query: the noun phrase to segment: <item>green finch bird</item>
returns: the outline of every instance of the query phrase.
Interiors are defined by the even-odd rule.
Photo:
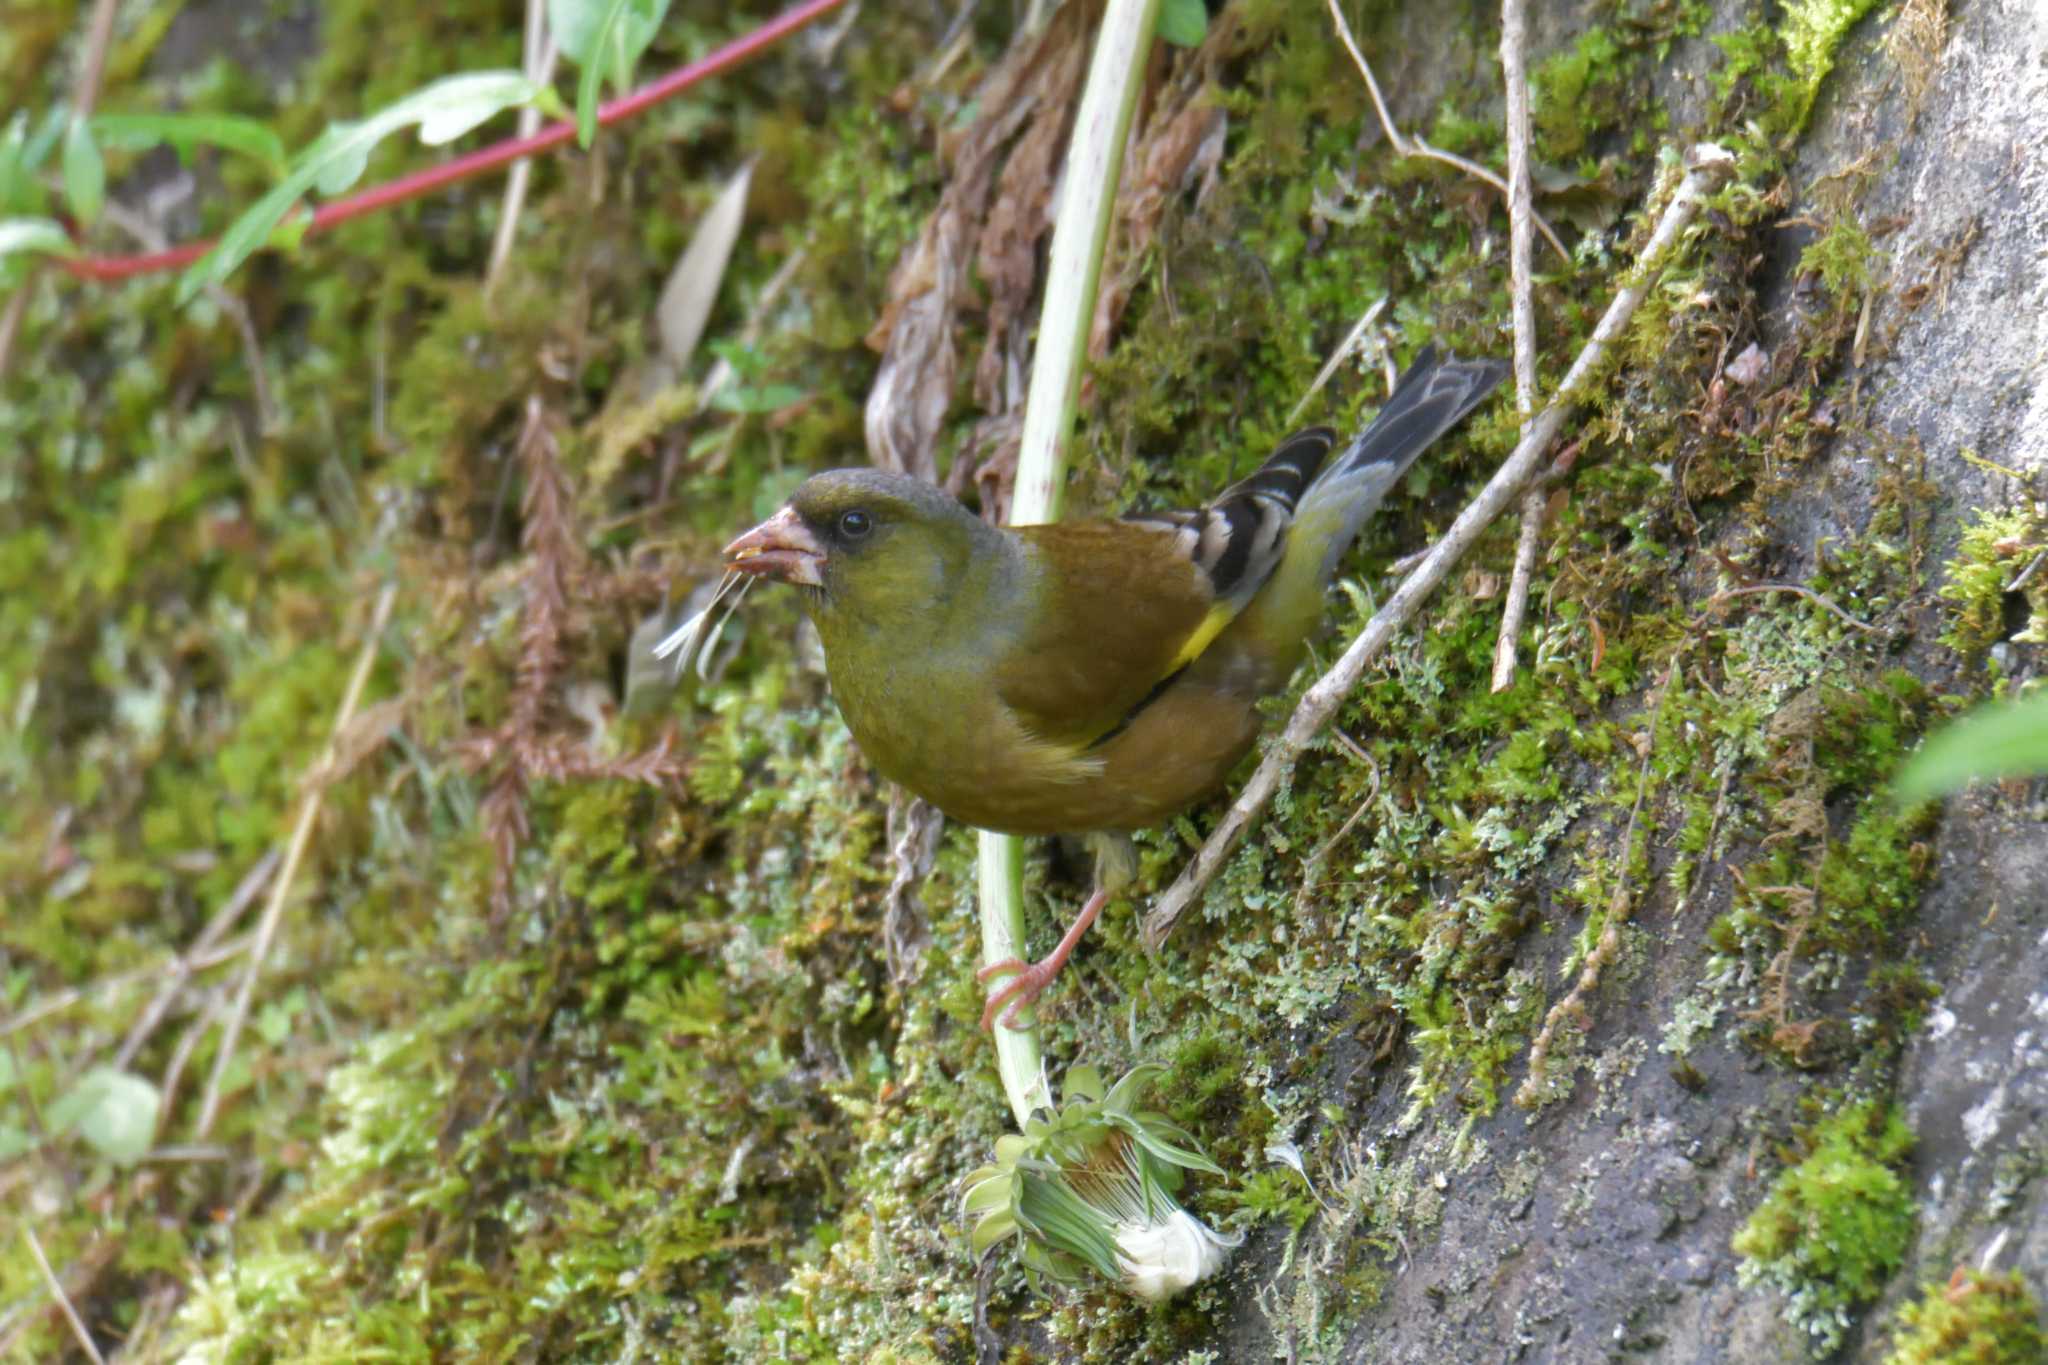
[[[1411,366],[1371,425],[1325,467],[1335,433],[1318,427],[1289,436],[1262,467],[1201,510],[1137,513],[1118,519],[1006,528],[985,524],[935,485],[865,468],[829,471],[808,479],[776,514],[726,547],[729,570],[796,584],[823,643],[832,691],[854,738],[875,769],[963,823],[1014,835],[1085,834],[1097,852],[1096,889],[1055,950],[1036,964],[1013,960],[983,969],[982,978],[1010,978],[991,993],[982,1024],[1007,1024],[1042,991],[1134,865],[1127,832],[1160,823],[1216,790],[1259,733],[1257,700],[1285,686],[1322,614],[1324,590],[1359,529],[1414,459],[1484,399],[1508,370],[1500,361],[1442,358],[1430,347]]]

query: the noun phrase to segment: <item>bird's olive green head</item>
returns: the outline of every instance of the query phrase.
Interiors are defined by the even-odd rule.
[[[874,470],[833,470],[812,477],[799,487],[779,512],[726,547],[727,568],[735,572],[755,574],[804,587],[814,615],[856,618],[870,625],[884,625],[891,616],[915,614],[946,595],[971,565],[978,542],[994,533],[942,489],[920,480]]]

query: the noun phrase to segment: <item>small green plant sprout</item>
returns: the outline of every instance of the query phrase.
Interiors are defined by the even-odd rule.
[[[2031,1365],[2048,1359],[2048,1338],[2039,1321],[2036,1301],[2019,1271],[2001,1274],[1960,1266],[1946,1283],[1929,1285],[1922,1297],[1900,1309],[1898,1333],[1884,1365]]]
[[[1064,1281],[1079,1280],[1089,1268],[1146,1301],[1160,1301],[1217,1272],[1243,1237],[1223,1238],[1181,1207],[1176,1197],[1187,1169],[1222,1176],[1220,1168],[1192,1147],[1193,1138],[1161,1115],[1134,1109],[1135,1097],[1165,1067],[1150,1062],[1135,1067],[1106,1091],[1097,1068],[1078,1064],[1066,1071],[1063,1106],[1027,1118],[1023,1132],[998,1139],[995,1162],[967,1176],[964,1213],[973,1220],[972,1245],[977,1257],[1010,1236],[1020,1237],[1026,1270]]]
[[[1984,704],[1929,738],[1902,769],[1895,788],[1900,802],[1910,803],[1948,793],[1979,779],[2025,778],[2048,773],[2048,688],[2019,700]]]
[[[1807,1135],[1808,1155],[1778,1175],[1767,1197],[1732,1238],[1732,1249],[1743,1258],[1738,1277],[1744,1286],[1765,1280],[1787,1295],[1784,1318],[1807,1333],[1814,1357],[1825,1358],[1837,1349],[1857,1309],[1875,1298],[1903,1261],[1916,1223],[1912,1191],[1900,1172],[1915,1139],[1890,1105],[1869,1101],[1845,1108],[1817,1123]]]

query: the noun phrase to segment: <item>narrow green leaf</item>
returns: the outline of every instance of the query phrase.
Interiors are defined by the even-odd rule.
[[[1152,1079],[1166,1070],[1162,1064],[1155,1062],[1145,1062],[1135,1066],[1119,1079],[1102,1100],[1101,1106],[1106,1113],[1129,1113],[1137,1096]]]
[[[1985,704],[1928,738],[1902,769],[1895,786],[1897,797],[1904,804],[1951,792],[1975,780],[2048,774],[2048,689],[2019,701]]]
[[[36,174],[48,158],[66,127],[63,108],[59,106],[50,110],[33,130],[26,111],[17,113],[0,137],[0,212],[33,215],[45,212],[47,195]]]
[[[1131,1135],[1148,1154],[1164,1162],[1218,1176],[1225,1174],[1217,1165],[1201,1153],[1176,1144],[1155,1131],[1148,1131],[1145,1124],[1134,1125]]]
[[[105,179],[104,162],[88,121],[74,119],[65,134],[62,162],[62,177],[66,198],[72,211],[83,224],[90,225],[96,221],[104,205]]]
[[[362,124],[353,120],[331,124],[301,159],[317,170],[311,189],[325,197],[339,196],[356,184],[367,171],[368,161],[376,143],[357,136]]]
[[[588,148],[595,136],[597,111],[603,83],[608,79],[619,92],[629,88],[633,70],[660,27],[668,6],[668,0],[549,0],[549,22],[562,53],[580,67],[576,105],[579,145]]]
[[[423,145],[441,146],[465,134],[501,112],[536,101],[539,89],[523,72],[506,70],[470,73],[445,78],[425,88],[381,114],[371,117],[373,123],[390,116],[397,116],[386,132],[416,121]]]
[[[28,137],[28,120],[25,112],[18,112],[0,133],[0,212],[32,212],[41,209],[39,194],[31,170],[24,164]]]
[[[209,145],[255,158],[281,174],[287,159],[282,141],[268,125],[252,119],[224,115],[169,113],[103,113],[94,116],[91,126],[104,144],[131,150],[147,149],[161,143],[170,145],[187,161],[196,146]]]
[[[1160,0],[1156,24],[1156,34],[1170,44],[1183,47],[1199,46],[1206,35],[1208,16],[1204,0]]]
[[[36,253],[56,255],[72,254],[73,248],[69,238],[60,224],[50,218],[0,218],[0,258],[17,253]]]

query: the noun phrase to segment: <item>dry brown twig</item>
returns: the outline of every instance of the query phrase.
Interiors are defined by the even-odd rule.
[[[255,942],[222,1035],[193,1135],[196,1142],[209,1136],[219,1111],[221,1090],[253,998],[255,986],[271,949],[283,910],[322,807],[327,787],[317,784],[302,794],[298,818],[256,932]],[[386,584],[373,607],[368,627],[330,733],[329,754],[337,736],[354,714],[376,658],[396,598],[397,583]]]
[[[916,894],[934,862],[945,819],[936,808],[900,788],[894,791],[888,810],[886,840],[892,852],[893,876],[885,895],[882,937],[891,980],[902,987],[915,982],[930,934],[921,917]]]
[[[1734,174],[1734,156],[1717,146],[1701,143],[1688,156],[1686,173],[1659,219],[1632,277],[1618,292],[1551,399],[1510,456],[1411,575],[1405,579],[1334,666],[1308,690],[1280,737],[1269,746],[1256,772],[1199,851],[1144,918],[1141,939],[1155,950],[1211,881],[1290,775],[1301,753],[1329,721],[1379,653],[1490,524],[1520,495],[1591,383],[1607,353],[1662,272],[1665,260],[1710,193]]]
[[[1326,0],[1336,29],[1364,79],[1384,134],[1397,154],[1404,157],[1420,157],[1436,160],[1484,182],[1512,201],[1507,183],[1486,167],[1461,156],[1436,148],[1420,137],[1410,138],[1401,133],[1391,117],[1373,72],[1362,52],[1337,0]],[[1570,262],[1570,253],[1547,223],[1537,214],[1533,221],[1564,262]]]

